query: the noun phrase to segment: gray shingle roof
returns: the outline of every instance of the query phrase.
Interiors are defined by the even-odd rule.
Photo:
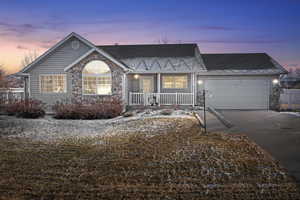
[[[271,62],[271,57],[265,53],[236,53],[234,54],[201,54],[207,70],[251,70],[272,69],[276,69],[276,67],[272,61]]]
[[[197,44],[143,44],[139,45],[110,45],[96,46],[99,48],[105,51],[110,54],[114,57],[118,59],[134,58],[141,57],[185,57],[194,56],[195,54],[195,49],[197,46]]]

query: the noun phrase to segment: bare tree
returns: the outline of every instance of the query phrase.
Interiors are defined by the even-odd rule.
[[[300,76],[300,68],[296,68],[294,71],[294,73],[298,76]]]
[[[162,38],[158,39],[158,44],[169,44],[169,42],[168,38],[164,37],[160,37]]]
[[[156,41],[158,42],[156,43],[161,44],[172,44],[173,43],[182,44],[182,40],[170,40],[166,37],[162,37]]]
[[[3,68],[3,65],[0,65],[0,88],[6,88],[8,83],[7,84],[6,74]]]
[[[36,50],[29,52],[28,53],[24,55],[24,57],[21,61],[21,68],[23,68],[30,64],[39,56]]]

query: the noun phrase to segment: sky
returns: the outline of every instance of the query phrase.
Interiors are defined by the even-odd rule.
[[[169,43],[197,43],[202,53],[241,53],[266,52],[287,69],[300,67],[300,0],[212,0],[206,1],[196,0],[74,0],[0,0],[0,63],[9,74],[19,71],[21,61],[24,57],[34,51],[41,54],[67,35],[72,32],[78,33],[96,45],[111,44],[141,44],[158,43],[163,40]]]

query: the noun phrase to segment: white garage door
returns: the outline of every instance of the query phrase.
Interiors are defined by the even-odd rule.
[[[205,80],[205,87],[207,91],[208,89],[207,103],[215,108],[220,109],[269,109],[269,80],[249,80],[239,79],[235,80],[223,79],[219,80],[215,79],[213,80]]]

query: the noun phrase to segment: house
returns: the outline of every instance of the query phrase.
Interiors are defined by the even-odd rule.
[[[300,75],[295,73],[284,74],[280,79],[280,82],[282,87],[288,89],[300,89]]]
[[[126,105],[130,106],[139,105],[143,106],[178,105],[201,105],[203,100],[202,95],[203,88],[208,92],[206,98],[208,104],[218,109],[272,109],[277,106],[279,95],[277,88],[279,75],[286,73],[285,69],[273,59],[265,53],[241,54],[201,54],[197,44],[161,44],[139,45],[111,45],[97,46],[75,33],[71,33],[17,74],[24,77],[26,94],[32,98],[38,99],[50,105],[59,100],[72,99],[78,101],[85,99],[108,99],[114,97],[119,98]]]

